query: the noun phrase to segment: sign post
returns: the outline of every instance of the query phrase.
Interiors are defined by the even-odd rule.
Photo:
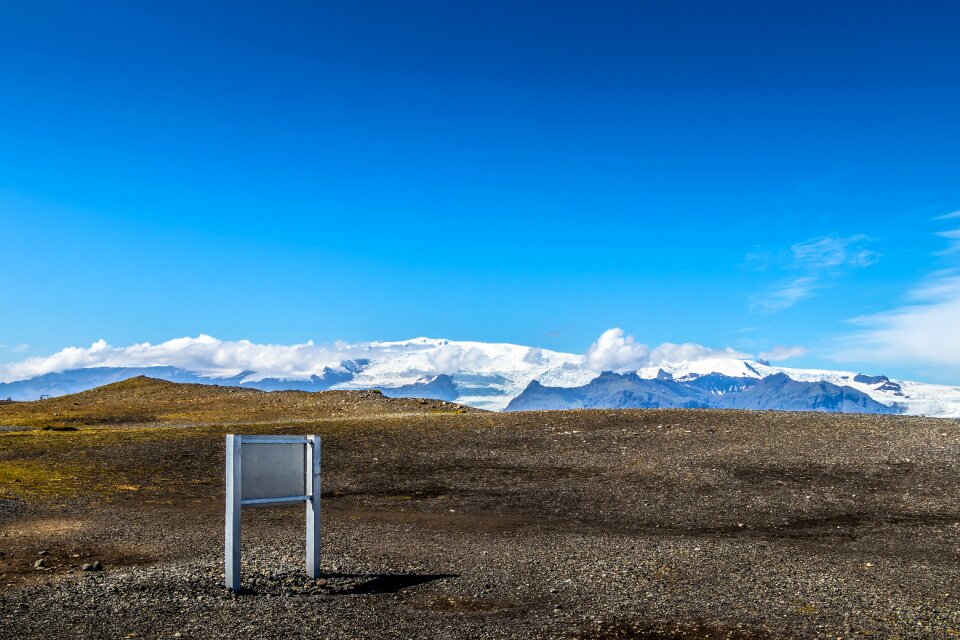
[[[320,576],[321,513],[320,466],[321,454],[321,440],[319,436],[258,436],[231,434],[226,436],[225,586],[236,592],[241,589],[241,507],[298,502],[306,502],[306,571],[309,576],[315,578]]]

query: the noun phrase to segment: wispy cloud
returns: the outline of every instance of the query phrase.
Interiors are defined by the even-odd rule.
[[[851,360],[869,363],[920,366],[938,370],[954,375],[960,375],[960,268],[952,267],[932,273],[909,290],[902,304],[887,311],[853,319],[851,322],[859,328],[853,335],[842,338],[844,344],[833,356],[838,360]],[[941,256],[956,254],[960,249],[960,228],[935,234],[949,241],[948,248],[934,254]],[[935,218],[935,220],[960,220],[960,210]]]
[[[746,358],[751,356],[731,349],[716,349],[693,343],[664,343],[652,348],[635,340],[634,336],[628,335],[620,328],[611,328],[604,332],[587,350],[584,363],[587,368],[594,371],[634,371],[641,368],[669,363],[689,362],[719,357]]]
[[[852,270],[868,267],[879,261],[879,254],[865,246],[871,239],[867,235],[859,234],[851,236],[830,235],[814,238],[791,245],[788,250],[775,253],[756,248],[745,256],[744,265],[762,271],[775,270],[785,276],[777,283],[751,296],[750,305],[753,310],[768,313],[772,313],[785,310],[804,300],[814,296],[818,290],[832,286],[841,275]]]
[[[937,235],[949,241],[949,246],[945,249],[939,252],[938,255],[946,255],[960,251],[960,229],[955,229],[937,233]]]
[[[802,300],[811,297],[816,289],[821,286],[817,277],[813,276],[806,276],[783,282],[761,293],[755,294],[751,297],[751,309],[770,313],[784,310],[793,306]]]
[[[792,358],[804,356],[809,350],[799,346],[776,346],[768,351],[764,351],[759,354],[760,358],[767,361],[774,362],[784,361]]]
[[[853,323],[862,329],[845,339],[846,346],[833,355],[836,359],[883,364],[926,366],[960,374],[960,272],[952,270],[934,274],[911,291],[905,304],[889,311],[853,319]]]
[[[860,234],[848,237],[832,235],[797,243],[791,246],[791,252],[795,268],[817,271],[823,271],[848,267],[856,268],[869,266],[877,262],[879,258],[877,253],[861,245],[871,239],[867,235]]]

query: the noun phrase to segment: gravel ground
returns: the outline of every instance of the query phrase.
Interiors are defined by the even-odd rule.
[[[186,496],[180,483],[166,499],[97,501],[91,498],[53,504],[0,501],[0,549],[4,554],[0,615],[3,637],[280,638],[953,638],[960,635],[960,425],[953,421],[904,418],[716,411],[581,411],[530,414],[437,416],[399,425],[371,423],[325,434],[323,579],[311,581],[303,570],[303,507],[252,509],[244,512],[244,591],[235,595],[222,587],[222,506],[220,488],[203,484]],[[221,472],[222,440],[218,434],[190,450]],[[105,571],[82,571],[82,565],[99,559]]]

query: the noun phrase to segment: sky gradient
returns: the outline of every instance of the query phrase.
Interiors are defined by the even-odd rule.
[[[396,340],[419,336],[518,343],[581,354],[611,326],[644,343],[689,342],[790,359],[790,365],[858,369],[960,385],[960,160],[958,4],[953,3],[567,2],[357,2],[342,3],[163,3],[24,3],[0,7],[0,280],[0,363],[106,340],[115,346],[201,334],[271,343]]]

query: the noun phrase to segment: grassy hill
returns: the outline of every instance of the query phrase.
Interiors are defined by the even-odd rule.
[[[192,424],[296,421],[323,418],[447,412],[470,412],[478,411],[443,401],[387,398],[378,391],[336,391],[314,392],[291,391],[267,392],[254,389],[211,385],[174,383],[141,376],[83,392],[34,402],[17,402],[0,405],[0,425],[19,426],[57,427],[87,425],[159,423],[170,424]]]

